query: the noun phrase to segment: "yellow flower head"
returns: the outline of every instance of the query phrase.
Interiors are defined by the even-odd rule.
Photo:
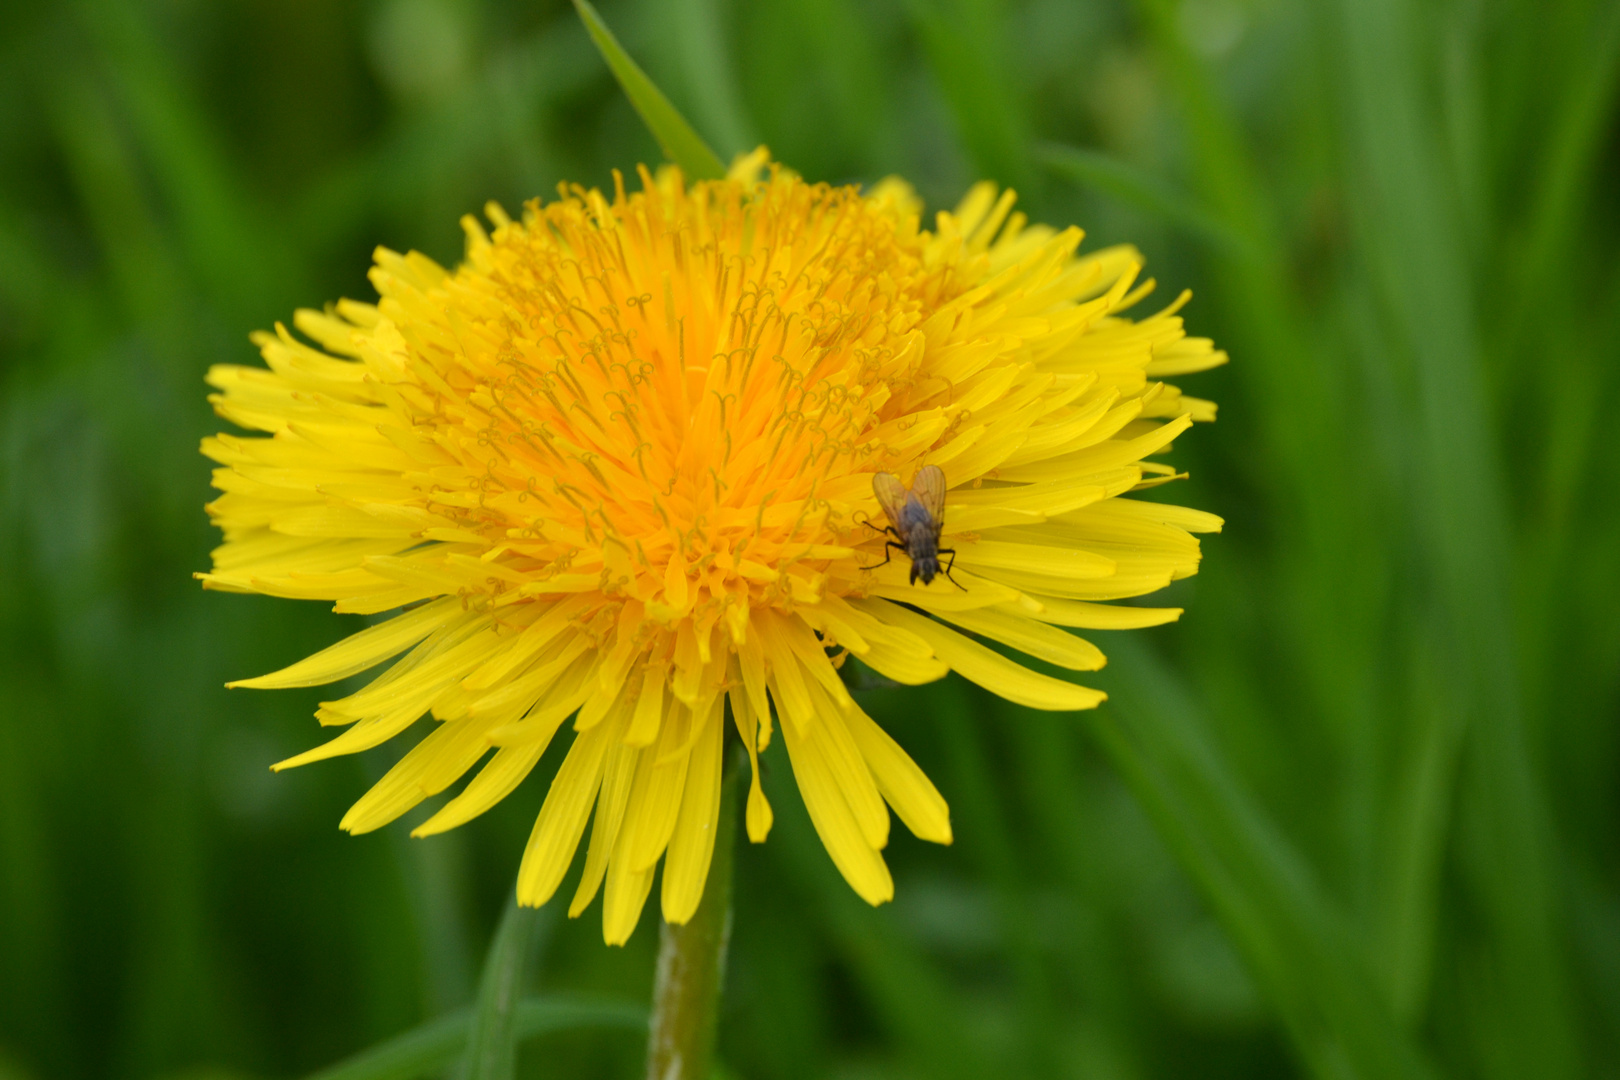
[[[569,188],[515,222],[491,205],[492,234],[467,217],[467,261],[451,273],[421,255],[379,250],[371,277],[381,300],[296,314],[310,347],[283,328],[256,338],[269,369],[217,366],[208,375],[221,416],[271,437],[205,439],[221,495],[208,509],[226,536],[204,581],[211,588],[336,601],[336,610],[389,617],[284,671],[233,685],[279,687],[325,684],[405,654],[361,691],[319,707],[317,719],[345,731],[277,769],[377,746],[431,712],[434,728],[346,814],[341,826],[358,834],[384,825],[488,761],[415,835],[436,833],[470,820],[516,788],[570,716],[575,735],[533,829],[519,874],[519,900],[537,906],[555,892],[596,809],[574,915],[605,885],[604,937],[623,943],[638,920],[661,856],[663,916],[685,922],[701,899],[718,817],[725,705],[755,766],[745,821],[756,843],[772,824],[757,769],[776,722],[817,832],[852,888],[874,905],[893,896],[883,850],[892,808],[918,837],[950,842],[947,803],[902,749],[852,700],[837,670],[846,652],[898,683],[935,681],[950,670],[1024,706],[1065,711],[1096,706],[1103,694],[1029,670],[979,641],[987,638],[1073,671],[1100,668],[1102,653],[1059,627],[1125,628],[1172,620],[1180,612],[1097,603],[1150,592],[1198,568],[1197,531],[1219,528],[1212,515],[1122,496],[1172,473],[1145,459],[1214,407],[1153,380],[1222,363],[1207,340],[1185,338],[1175,307],[1135,323],[1119,315],[1148,292],[1130,248],[1076,256],[1081,232],[1030,226],[985,184],[924,232],[915,195],[895,180],[869,190],[804,183],[759,151],[723,180],[686,185],[674,170],[642,175],[638,194]],[[873,477],[889,472],[909,486],[925,465],[943,471],[943,574],[912,584],[908,554],[888,549]]]

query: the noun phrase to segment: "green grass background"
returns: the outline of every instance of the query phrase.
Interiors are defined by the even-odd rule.
[[[1620,461],[1609,432],[1620,383],[1620,3],[1593,0],[604,0],[603,16],[723,157],[761,141],[809,178],[864,183],[898,171],[939,208],[981,175],[1014,185],[1034,217],[1142,247],[1165,300],[1191,285],[1190,327],[1231,350],[1231,367],[1179,381],[1222,412],[1175,447],[1192,478],[1164,494],[1227,518],[1201,572],[1161,598],[1189,609],[1177,627],[1097,637],[1111,658],[1095,714],[1032,714],[958,681],[865,697],[951,800],[958,842],[944,850],[896,836],[896,902],[872,911],[845,888],[811,832],[778,745],[767,758],[777,831],[739,853],[736,927],[720,1052],[733,1077],[1461,1077],[1564,1080],[1620,1075]],[[356,840],[335,823],[400,747],[272,776],[265,766],[316,741],[315,691],[225,692],[222,682],[280,667],[359,626],[310,603],[203,593],[188,575],[208,562],[205,366],[253,359],[246,332],[338,296],[371,297],[364,275],[375,243],[457,259],[459,214],[655,159],[655,148],[565,4],[508,0],[88,0],[12,7],[0,22],[0,1079],[297,1077],[466,1004],[556,755],[496,811],[452,835],[408,842],[408,822]],[[544,925],[534,987],[646,1000],[657,934],[654,903],[627,949],[601,945],[598,913]],[[634,1077],[643,1051],[633,1033],[577,1029],[529,1040],[518,1065],[530,1077]]]

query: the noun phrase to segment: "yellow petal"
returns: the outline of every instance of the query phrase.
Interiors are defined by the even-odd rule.
[[[476,691],[490,688],[504,681],[522,665],[528,662],[569,626],[570,622],[587,608],[589,601],[586,597],[574,596],[549,605],[540,602],[543,611],[517,637],[507,649],[488,660],[466,678],[464,685],[469,690]]]
[[[860,751],[882,796],[914,834],[922,839],[949,845],[953,840],[947,804],[929,779],[897,743],[858,707],[845,717],[849,731]]]
[[[1023,594],[1053,596],[1065,599],[1094,602],[1139,596],[1167,586],[1176,576],[1174,567],[1165,565],[1142,565],[1118,570],[1110,576],[1101,578],[1059,577],[1054,575],[1027,573],[1011,569],[1000,569],[993,572],[999,581]]]
[[[443,832],[472,820],[514,790],[533,768],[549,744],[549,740],[533,742],[522,746],[501,748],[458,796],[448,802],[435,814],[412,831],[412,837],[423,837]]]
[[[1037,463],[1000,470],[1000,476],[1005,479],[1019,481],[1035,481],[1073,476],[1078,477],[1126,466],[1161,450],[1193,423],[1193,417],[1184,415],[1159,426],[1146,433],[1130,439],[1109,440],[1068,455]]]
[[[323,707],[358,718],[392,708],[405,701],[427,694],[431,696],[458,684],[468,669],[498,636],[487,616],[447,626],[430,640],[428,651],[411,654],[362,690],[339,701],[323,703]]]
[[[821,618],[836,639],[861,658],[863,662],[886,677],[903,684],[918,685],[942,678],[948,673],[949,667],[934,656],[933,651],[922,639],[900,628],[884,623],[839,596],[830,595],[814,608],[801,609],[805,618]],[[849,645],[853,639],[861,648]]]
[[[934,594],[934,603],[959,609],[989,606],[1016,600],[1016,591],[984,576],[964,571],[960,564],[953,573],[959,584],[953,584],[942,574],[935,577],[932,583],[925,585],[921,582],[912,583],[909,579],[910,565],[897,556],[888,565],[871,573],[870,594],[910,602],[923,593]],[[961,550],[965,553],[968,547],[965,543]]]
[[[651,752],[642,755],[634,779],[616,858],[629,859],[629,869],[640,870],[651,868],[663,852],[676,822],[687,772],[688,751],[680,752],[692,732],[691,723],[702,723],[704,718],[694,718],[686,708],[677,706],[665,720],[658,742]]]
[[[882,604],[884,609],[880,617],[890,620],[927,641],[939,657],[964,677],[1013,702],[1037,709],[1060,711],[1093,708],[1107,698],[1103,693],[1034,672],[922,615],[880,600],[861,601],[866,606]]]
[[[1093,508],[1090,517],[1123,520],[1135,519],[1172,526],[1193,533],[1219,533],[1224,525],[1223,518],[1207,512],[1175,505],[1135,499],[1117,498]]]
[[[603,913],[604,941],[610,945],[623,945],[635,929],[650,891],[655,869],[651,867],[638,871],[630,870],[628,860],[621,857],[622,852],[616,852],[609,866]]]
[[[416,644],[463,611],[458,601],[448,598],[429,603],[385,622],[361,631],[286,668],[268,675],[227,683],[227,687],[280,688],[312,686],[331,682],[359,673]]]
[[[580,881],[568,912],[570,918],[577,917],[589,904],[601,885],[610,857],[615,849],[632,789],[632,783],[640,760],[647,752],[624,745],[622,739],[609,736],[609,742],[586,859]],[[623,728],[622,716],[603,722]]]
[[[479,692],[467,686],[470,680],[463,680],[462,687],[471,690],[468,711],[474,716],[507,711],[514,706],[523,707],[544,697],[579,666],[574,663],[589,647],[589,641],[582,636],[576,636],[556,643],[536,656],[531,656],[531,666],[495,689]],[[593,655],[591,669],[597,667],[599,658]]]
[[[363,720],[328,742],[270,766],[276,772],[340,755],[353,753],[375,747],[406,729],[427,711],[428,701],[421,699],[408,701],[391,711]]]
[[[852,708],[854,704],[845,685],[830,660],[822,643],[817,639],[809,626],[801,618],[778,619],[779,642],[786,646],[803,670],[826,696],[830,697],[839,710]]]
[[[552,896],[572,860],[601,781],[604,757],[609,741],[607,729],[599,725],[578,735],[552,784],[530,836],[519,871],[518,902],[528,906],[540,906]]]
[[[880,851],[887,843],[890,823],[887,809],[864,758],[842,719],[843,715],[816,687],[813,695],[817,710],[816,721],[807,727],[805,741],[816,748],[818,759],[825,764],[833,782],[839,789],[867,844]]]
[[[1040,606],[1040,610],[1031,617],[1056,625],[1086,629],[1101,629],[1108,630],[1146,628],[1176,621],[1182,613],[1182,608],[1155,608],[1095,603],[1030,594],[1025,594]]]
[[[747,696],[734,688],[729,694],[735,726],[749,754],[751,770],[751,780],[745,817],[748,836],[752,843],[764,843],[774,822],[773,812],[761,788],[758,755],[758,723]]]
[[[559,726],[571,716],[597,688],[593,680],[595,657],[589,653],[577,659],[569,670],[560,676],[546,688],[521,720],[492,730],[488,737],[493,746],[518,746],[538,741],[543,744],[550,741]]]
[[[695,913],[703,895],[715,844],[721,796],[723,730],[723,709],[715,708],[691,753],[677,824],[670,840],[664,865],[662,885],[662,909],[665,920],[673,924],[684,924]]]
[[[665,714],[665,701],[667,689],[667,670],[663,664],[651,663],[646,665],[632,721],[625,737],[626,744],[633,746],[645,746],[651,743],[659,732],[661,722]]]
[[[758,748],[762,750],[768,742],[771,724],[763,646],[760,640],[757,618],[751,618],[750,629],[737,653],[738,667],[749,702],[762,729]]]
[[[349,810],[340,823],[340,828],[358,835],[374,830],[394,820],[428,796],[436,793],[465,773],[490,749],[484,734],[497,719],[483,721],[466,720],[441,723],[398,762]]]
[[[841,791],[814,743],[795,731],[793,725],[785,724],[783,732],[795,778],[814,826],[838,869],[854,890],[870,904],[877,905],[893,898],[893,880],[879,852],[867,843]]]
[[[779,711],[790,724],[798,724],[802,728],[813,722],[815,710],[801,666],[795,654],[779,633],[777,623],[779,617],[770,612],[760,612],[754,621],[760,630],[767,659],[768,678],[767,683]]]
[[[1110,576],[1117,569],[1114,560],[1079,547],[1062,547],[1054,545],[993,540],[981,540],[970,544],[964,543],[958,550],[958,565],[971,570],[1013,569],[1028,573],[1092,579]]]
[[[1101,669],[1107,660],[1099,648],[1089,642],[1039,621],[1022,611],[1016,613],[1002,609],[985,609],[963,612],[941,612],[940,618],[970,631],[1000,642],[1029,655],[1071,670],[1088,671]]]

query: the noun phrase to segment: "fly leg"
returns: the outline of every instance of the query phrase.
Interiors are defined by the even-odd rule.
[[[946,577],[953,584],[964,591],[969,591],[951,576],[951,572],[954,567],[954,562],[956,555],[956,549],[937,549],[937,554],[948,554],[950,557],[949,561],[943,572]]]
[[[882,562],[866,567],[861,567],[862,570],[874,570],[888,564],[891,560],[893,551],[898,550],[903,554],[907,552],[904,546],[894,540],[888,540],[885,544],[885,558]]]
[[[863,570],[873,570],[887,564],[892,560],[892,550],[900,550],[903,554],[907,551],[900,541],[901,537],[892,525],[881,529],[874,525],[869,520],[863,519],[861,523],[881,535],[893,538],[885,541],[885,557],[883,561],[870,567],[862,567]]]

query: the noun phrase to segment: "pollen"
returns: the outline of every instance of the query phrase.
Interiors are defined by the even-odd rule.
[[[1027,224],[1008,193],[983,183],[925,230],[917,197],[897,179],[863,189],[808,183],[756,151],[721,180],[687,184],[676,170],[639,171],[639,191],[564,188],[514,220],[491,204],[485,225],[466,217],[466,259],[452,272],[421,255],[377,251],[374,305],[345,300],[256,336],[266,367],[218,366],[208,373],[219,415],[256,435],[205,439],[220,496],[207,509],[224,533],[206,587],[335,602],[336,610],[378,616],[374,625],[280,672],[232,685],[279,688],[327,683],[394,661],[364,689],[321,705],[316,719],[342,733],[276,768],[369,749],[431,717],[431,729],[342,819],[349,832],[370,832],[460,785],[415,832],[425,836],[465,823],[516,789],[566,725],[573,734],[522,859],[519,900],[540,905],[553,896],[590,827],[576,916],[602,891],[605,939],[621,944],[634,928],[662,861],[662,914],[679,923],[695,912],[708,872],[728,725],[747,751],[754,773],[745,815],[751,840],[764,841],[773,817],[757,769],[777,730],[815,827],[851,887],[873,904],[894,893],[884,858],[891,809],[920,838],[950,842],[949,809],[926,776],[847,692],[836,665],[848,653],[899,684],[927,683],[952,670],[1015,702],[1053,711],[1094,707],[1102,693],[1024,667],[982,638],[1076,672],[1101,667],[1103,654],[1067,628],[1125,628],[1172,620],[1179,610],[1109,605],[1197,571],[1200,533],[1220,528],[1213,515],[1128,496],[1178,475],[1153,457],[1215,407],[1159,381],[1224,362],[1209,340],[1185,336],[1177,302],[1136,322],[1124,315],[1152,290],[1127,246],[1080,255],[1081,232]],[[914,583],[904,556],[888,560],[874,475],[910,481],[927,465],[944,474],[939,544],[955,554],[953,575]]]

